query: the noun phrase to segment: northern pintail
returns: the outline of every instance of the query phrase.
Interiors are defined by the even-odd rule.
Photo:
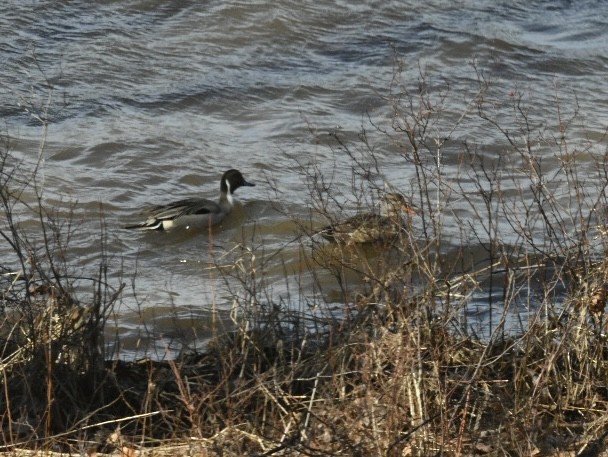
[[[416,214],[415,207],[406,200],[404,196],[398,193],[386,193],[382,199],[382,214],[371,213],[359,214],[352,217],[344,221],[327,226],[318,233],[328,240],[340,243],[350,244],[354,243],[359,244],[385,241],[396,238],[404,227],[404,222],[402,218],[402,212],[409,214]]]
[[[125,229],[152,230],[167,230],[178,227],[188,228],[193,227],[203,228],[218,224],[231,212],[233,205],[233,199],[232,195],[239,187],[248,186],[255,186],[255,184],[246,181],[238,170],[230,169],[223,174],[220,185],[220,196],[218,202],[200,198],[190,198],[181,200],[165,205],[155,206],[145,212],[147,219],[142,223],[126,226]]]

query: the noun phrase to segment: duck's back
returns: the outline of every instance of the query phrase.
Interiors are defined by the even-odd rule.
[[[361,214],[352,217],[343,222],[326,227],[321,233],[325,238],[342,243],[368,243],[386,240],[396,237],[399,233],[400,229],[400,225],[394,218],[383,216],[376,214]]]
[[[230,207],[224,208],[219,204],[208,199],[194,198],[188,198],[165,205],[156,206],[150,209],[146,212],[147,218],[145,222],[141,224],[126,228],[132,228],[162,230],[167,230],[177,228],[205,228],[220,223],[227,215],[230,211]]]
[[[149,210],[148,215],[157,219],[171,219],[188,215],[200,215],[220,213],[221,209],[218,203],[207,199],[193,198],[188,198],[165,205],[161,205],[154,207]]]

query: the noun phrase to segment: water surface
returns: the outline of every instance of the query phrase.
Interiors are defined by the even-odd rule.
[[[134,276],[136,295],[125,293],[118,326],[124,342],[123,354],[135,354],[142,345],[142,323],[159,335],[158,352],[194,328],[196,342],[208,337],[212,309],[225,318],[233,303],[231,291],[242,280],[236,267],[227,274],[217,264],[246,266],[253,255],[265,259],[262,283],[275,298],[294,307],[304,306],[319,293],[327,300],[337,288],[330,275],[319,273],[325,290],[318,291],[319,278],[309,272],[300,243],[292,243],[305,223],[318,226],[326,220],[311,212],[312,198],[303,170],[312,165],[332,179],[332,192],[347,214],[357,210],[352,191],[353,162],[335,142],[334,132],[355,151],[362,147],[360,132],[365,129],[378,161],[378,172],[369,177],[378,187],[387,182],[408,196],[417,197],[414,168],[402,159],[403,138],[375,132],[370,120],[382,129],[390,128],[392,113],[388,101],[397,61],[402,64],[404,88],[415,94],[423,81],[437,94],[444,92],[442,121],[435,125],[437,138],[450,137],[442,150],[441,173],[456,188],[476,196],[477,189],[462,171],[463,143],[476,145],[478,153],[491,162],[507,148],[504,136],[476,118],[473,104],[480,74],[491,83],[497,118],[508,126],[512,97],[522,94],[537,128],[542,123],[550,135],[559,130],[559,113],[566,119],[579,109],[569,134],[592,146],[579,154],[588,196],[600,189],[593,156],[604,152],[603,134],[608,123],[607,81],[608,45],[605,35],[608,7],[603,2],[383,1],[356,5],[340,1],[295,2],[179,1],[97,1],[38,1],[6,2],[0,20],[0,101],[3,132],[12,138],[12,152],[26,170],[37,162],[42,131],[40,119],[49,120],[40,173],[46,203],[66,217],[73,206],[79,228],[72,237],[73,264],[86,270],[99,261],[100,215],[104,221],[113,280],[130,282]],[[123,230],[135,211],[147,205],[195,195],[216,198],[222,172],[234,166],[258,186],[237,191],[240,203],[231,219],[209,239],[208,234],[140,234]],[[455,200],[445,218],[444,252],[461,249],[463,239],[458,220],[475,218],[470,204]],[[544,166],[549,173],[560,165],[550,144],[539,142],[536,150],[547,151]],[[503,191],[517,193],[522,183],[515,172]],[[558,195],[565,178],[555,180]]]

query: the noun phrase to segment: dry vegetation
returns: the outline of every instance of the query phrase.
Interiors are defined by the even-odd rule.
[[[299,243],[312,271],[330,271],[336,278],[346,311],[337,316],[321,302],[306,310],[290,310],[263,288],[264,282],[246,248],[240,264],[252,266],[234,270],[236,330],[213,341],[204,354],[188,354],[175,361],[112,362],[104,360],[103,328],[123,287],[107,284],[104,263],[94,279],[75,278],[64,256],[65,226],[44,208],[40,189],[13,160],[8,144],[2,152],[0,197],[4,216],[0,234],[14,254],[1,260],[0,288],[0,414],[3,451],[10,455],[28,455],[24,449],[71,452],[75,455],[181,455],[196,456],[345,455],[352,456],[509,455],[607,455],[608,356],[604,318],[608,285],[602,230],[607,173],[603,140],[570,139],[580,116],[575,108],[565,120],[563,103],[555,101],[555,118],[543,126],[519,92],[498,98],[480,74],[475,95],[461,117],[448,116],[449,89],[421,77],[416,90],[399,80],[399,69],[387,100],[393,111],[391,127],[374,126],[394,143],[404,167],[415,172],[415,183],[409,191],[420,210],[416,220],[404,221],[399,238],[369,246],[327,244],[305,227]],[[363,131],[357,144],[334,134],[328,146],[353,158],[353,195],[372,195],[385,186],[372,178],[383,174],[373,148]],[[500,132],[504,141],[499,153],[485,154],[483,146],[468,143],[451,146],[450,154],[458,154],[461,173],[455,177],[445,177],[446,151],[456,128],[471,117],[480,128]],[[337,204],[330,183],[313,163],[303,168],[315,210],[331,218]],[[494,312],[484,335],[473,333],[466,320],[474,296]],[[446,253],[444,249],[445,221],[458,225],[463,247]],[[39,217],[37,226],[22,228],[18,216],[25,208]],[[79,299],[74,282],[88,282],[92,298]],[[356,288],[344,278],[360,278]],[[511,328],[519,315],[519,330]]]

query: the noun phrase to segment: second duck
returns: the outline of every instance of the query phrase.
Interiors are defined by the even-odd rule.
[[[406,200],[404,196],[398,193],[387,193],[382,199],[382,214],[371,213],[359,214],[340,222],[327,226],[317,233],[331,241],[347,244],[357,244],[379,242],[385,241],[396,238],[404,227],[404,222],[401,216],[402,213],[410,214],[416,214],[415,207]]]

